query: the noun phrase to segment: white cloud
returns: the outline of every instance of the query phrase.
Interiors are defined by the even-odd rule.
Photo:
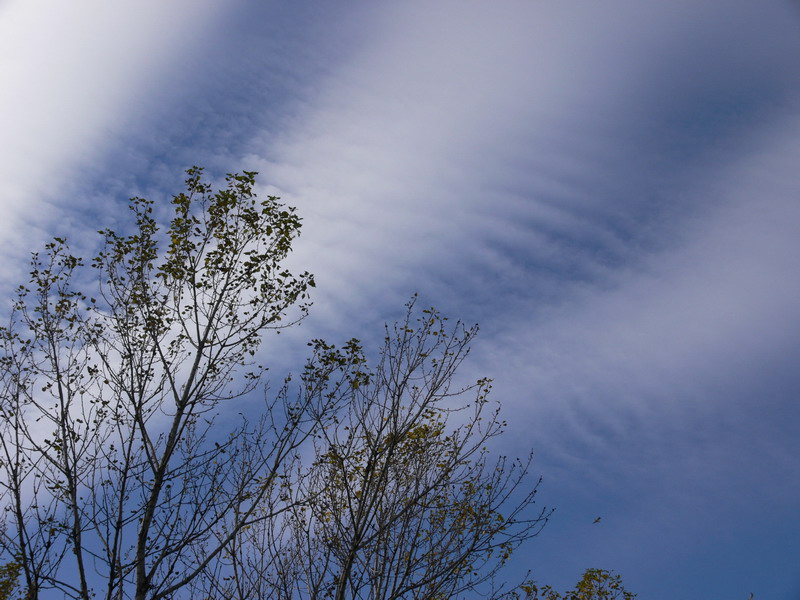
[[[799,385],[791,358],[800,343],[800,322],[796,308],[800,300],[800,281],[796,276],[796,257],[800,255],[798,188],[791,160],[799,152],[800,120],[788,116],[761,131],[757,139],[743,140],[740,156],[708,174],[692,191],[692,200],[719,199],[685,225],[682,243],[671,251],[653,255],[608,290],[589,289],[558,310],[546,311],[538,318],[520,312],[505,320],[503,332],[481,349],[481,357],[492,370],[513,375],[513,383],[499,386],[522,429],[537,427],[537,444],[546,450],[557,469],[572,469],[576,482],[587,476],[605,485],[623,475],[640,485],[655,486],[663,504],[687,496],[694,501],[722,495],[726,501],[720,512],[751,503],[756,493],[761,501],[780,502],[800,492],[794,481],[800,480],[794,455],[798,448],[789,425],[799,416],[792,395]],[[749,482],[747,493],[738,493],[743,480]]]
[[[798,127],[792,107],[798,96],[797,26],[786,6],[714,2],[650,3],[582,3],[581,10],[548,3],[517,4],[508,12],[486,4],[408,4],[380,13],[364,26],[380,32],[349,61],[333,72],[294,129],[264,141],[262,156],[248,159],[288,202],[298,205],[307,222],[297,261],[318,274],[319,284],[312,326],[352,334],[357,327],[387,317],[416,288],[451,314],[485,322],[472,369],[494,377],[519,446],[535,443],[549,475],[544,502],[560,501],[547,490],[560,489],[567,509],[557,518],[570,521],[577,511],[603,502],[617,528],[603,536],[569,531],[570,561],[659,561],[660,547],[642,558],[642,543],[659,535],[659,527],[676,527],[666,545],[724,532],[732,515],[748,504],[783,510],[798,488],[783,482],[788,472],[798,480],[787,423],[797,418],[780,386],[796,386],[785,358],[800,342],[796,312],[800,289],[793,262],[799,253],[796,169]],[[770,25],[774,38],[758,33]]]
[[[3,142],[0,152],[0,196],[2,200],[0,233],[4,241],[3,254],[19,256],[19,248],[39,247],[38,239],[31,243],[30,236],[43,237],[47,234],[33,234],[32,226],[48,226],[62,209],[67,213],[73,209],[59,193],[83,166],[103,158],[103,149],[124,127],[134,123],[143,105],[151,104],[154,84],[166,84],[164,76],[202,41],[202,32],[226,5],[219,0],[160,2],[156,0],[112,2],[85,0],[67,3],[48,0],[11,0],[0,5],[0,79],[3,89],[0,99],[0,126]]]
[[[493,272],[518,295],[530,284],[537,299],[564,303],[564,293],[586,284],[610,285],[648,252],[681,243],[671,238],[699,208],[670,197],[690,190],[697,165],[684,163],[657,136],[670,133],[663,113],[663,94],[671,94],[679,101],[697,101],[694,81],[663,77],[679,71],[693,48],[700,78],[718,67],[703,57],[701,43],[709,43],[714,56],[722,55],[751,12],[737,4],[726,27],[716,27],[721,4],[676,3],[642,10],[636,3],[583,4],[580,11],[549,3],[512,3],[501,8],[480,3],[408,3],[371,12],[360,26],[373,34],[320,84],[320,93],[297,117],[293,128],[263,140],[260,155],[246,158],[286,201],[299,206],[307,224],[296,261],[319,275],[321,293],[346,312],[381,305],[387,289],[404,297],[413,289],[441,289],[441,269],[465,281],[463,288],[479,294],[480,282],[468,280]],[[728,160],[711,138],[712,152],[695,157],[698,163]],[[709,42],[698,22],[718,28]],[[770,54],[760,46],[736,54]],[[451,296],[459,297],[464,289],[452,289]],[[317,310],[327,311],[323,296]]]

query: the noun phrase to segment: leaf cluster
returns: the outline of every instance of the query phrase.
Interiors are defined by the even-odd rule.
[[[512,599],[537,600],[634,600],[637,596],[625,588],[622,582],[621,576],[610,571],[590,568],[586,570],[574,589],[569,590],[562,594],[556,591],[550,586],[539,586],[534,582],[530,581],[523,584],[511,594]]]

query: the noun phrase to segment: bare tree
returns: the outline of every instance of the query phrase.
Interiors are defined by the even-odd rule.
[[[495,575],[522,541],[538,533],[548,513],[531,510],[537,486],[527,483],[528,461],[491,460],[488,447],[505,426],[488,400],[489,379],[459,389],[453,381],[477,331],[457,323],[452,327],[435,311],[417,311],[412,300],[404,321],[386,331],[385,343],[373,367],[356,339],[338,348],[316,339],[303,372],[270,391],[255,357],[265,333],[292,325],[306,313],[311,275],[294,276],[281,265],[300,229],[300,219],[273,196],[259,202],[254,193],[254,172],[228,176],[226,188],[214,192],[195,167],[188,171],[187,192],[173,197],[171,218],[160,228],[154,203],[140,198],[130,200],[132,223],[123,233],[103,229],[101,249],[88,264],[71,254],[65,239],[57,238],[32,258],[29,284],[19,288],[7,328],[0,328],[0,496],[6,516],[0,529],[0,564],[6,564],[8,587],[18,575],[26,600],[50,597],[155,600],[166,598],[263,599],[454,598],[476,591],[497,599],[509,590],[494,586]],[[231,418],[230,404],[245,396],[251,409],[259,391],[264,395],[255,418]]]
[[[525,486],[529,461],[490,460],[487,444],[504,430],[496,410],[488,405],[489,380],[483,379],[463,389],[454,387],[454,378],[476,333],[476,328],[448,327],[445,319],[434,310],[416,311],[412,301],[404,321],[388,329],[376,368],[369,369],[364,359],[362,368],[347,380],[352,390],[352,402],[314,440],[313,462],[290,512],[275,523],[242,531],[232,558],[235,582],[219,598],[323,598],[438,599],[463,597],[468,592],[481,591],[484,597],[498,598],[505,590],[493,586],[495,575],[520,543],[539,532],[549,515],[546,510],[531,511],[537,486]]]
[[[301,226],[299,218],[271,197],[259,202],[253,193],[254,173],[228,176],[226,189],[213,193],[196,167],[188,172],[187,192],[173,198],[173,217],[163,232],[159,230],[150,201],[135,198],[129,203],[135,223],[127,234],[104,229],[102,249],[89,266],[70,254],[64,239],[57,239],[32,259],[30,284],[20,287],[9,326],[1,330],[2,396],[0,403],[2,490],[8,528],[1,534],[8,556],[18,557],[29,599],[53,589],[73,598],[169,598],[206,570],[244,527],[292,508],[276,483],[291,472],[296,451],[341,398],[320,395],[319,386],[307,385],[291,398],[286,387],[265,402],[263,416],[225,431],[215,424],[218,406],[259,388],[264,370],[251,363],[265,331],[287,326],[288,309],[300,303],[295,320],[305,312],[304,298],[313,280],[307,273],[296,278],[280,266]],[[315,365],[320,377],[340,365]]]

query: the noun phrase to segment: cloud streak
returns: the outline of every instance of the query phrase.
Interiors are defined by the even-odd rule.
[[[10,1],[0,4],[0,77],[4,83],[0,103],[0,129],[4,138],[0,154],[0,193],[3,221],[0,231],[4,241],[4,253],[19,256],[16,250],[37,246],[49,235],[40,228],[52,228],[59,218],[67,219],[74,230],[74,206],[64,193],[74,181],[76,172],[101,159],[109,143],[151,106],[150,93],[175,63],[185,58],[211,20],[221,12],[223,3],[214,1],[199,3],[180,1],[167,4],[153,1],[110,4],[94,0],[83,0],[67,5],[40,0]]]
[[[617,567],[641,594],[650,598],[731,595],[755,582],[764,596],[780,597],[793,583],[746,566],[734,547],[747,544],[786,569],[800,533],[775,550],[756,526],[743,527],[734,543],[724,542],[732,519],[749,519],[774,532],[799,495],[794,400],[800,387],[791,359],[800,347],[800,284],[794,274],[799,216],[794,158],[800,151],[800,85],[798,20],[787,2],[718,1],[653,4],[619,0],[611,2],[547,3],[416,2],[295,10],[277,4],[185,11],[187,5],[131,7],[119,22],[109,9],[87,2],[73,31],[63,27],[57,11],[34,28],[41,4],[6,3],[0,28],[0,55],[13,57],[2,66],[19,83],[0,111],[18,143],[1,158],[6,244],[29,248],[27,222],[49,230],[59,214],[66,230],[93,229],[98,213],[114,218],[113,195],[169,193],[186,161],[208,164],[212,171],[259,169],[266,193],[276,193],[298,208],[306,224],[293,261],[319,278],[315,310],[296,338],[380,335],[375,326],[394,318],[412,290],[451,315],[482,323],[484,332],[471,364],[477,375],[493,375],[511,423],[512,451],[535,445],[558,518],[530,563],[565,587],[587,566]],[[700,565],[706,552],[726,557],[739,573],[722,588],[708,584],[727,570],[722,558],[711,575],[688,564],[687,553]],[[68,187],[73,207],[53,205],[59,185],[78,167],[85,179]],[[673,568],[685,574],[681,581],[665,586],[660,574]],[[198,49],[196,30],[207,32],[210,48]],[[603,528],[583,528],[603,510]],[[45,41],[64,52],[35,52]],[[100,155],[105,159],[91,169],[81,167]],[[209,22],[222,14],[221,24],[210,33]],[[753,516],[754,505],[774,519]],[[29,96],[41,98],[23,112]]]
[[[519,435],[532,430],[546,470],[577,498],[585,483],[617,500],[616,514],[652,514],[649,524],[631,517],[611,540],[619,566],[642,561],[622,540],[642,542],[673,516],[718,538],[742,507],[762,502],[782,511],[799,490],[784,480],[798,477],[792,458],[798,449],[787,423],[799,419],[792,400],[799,384],[787,359],[800,342],[794,308],[800,295],[792,264],[798,254],[796,184],[789,158],[796,155],[797,105],[800,76],[790,57],[797,55],[796,21],[778,21],[783,6],[755,12],[744,3],[675,4],[647,10],[622,2],[581,10],[523,5],[508,13],[474,4],[462,11],[417,5],[381,14],[367,26],[383,34],[335,72],[295,128],[266,144],[253,162],[307,218],[307,232],[298,260],[319,274],[322,293],[316,326],[348,329],[353,314],[378,321],[387,316],[387,297],[404,298],[410,289],[422,289],[427,299],[486,325],[477,361],[495,376]],[[585,496],[563,512],[568,521],[595,500]],[[592,534],[573,532],[575,542],[593,549]],[[772,22],[780,33],[768,39],[757,31]],[[608,559],[596,549],[580,555],[584,561]],[[677,545],[692,535],[677,532],[671,539]],[[632,505],[626,492],[642,500]]]

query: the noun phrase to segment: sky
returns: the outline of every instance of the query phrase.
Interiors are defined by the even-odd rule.
[[[305,223],[291,265],[316,273],[312,315],[284,341],[276,362],[291,357],[304,339],[380,336],[381,323],[399,318],[410,295],[452,317],[482,325],[464,374],[469,380],[489,375],[509,425],[501,451],[517,456],[535,451],[534,473],[544,478],[538,502],[557,509],[544,531],[519,552],[513,567],[564,590],[589,566],[615,570],[645,600],[800,600],[800,279],[800,4],[786,0],[552,1],[409,0],[395,3],[220,0],[128,1],[0,0],[0,287],[6,294],[25,278],[27,257],[54,235],[67,235],[73,246],[91,248],[95,230],[118,223],[126,198],[139,194],[164,203],[181,190],[183,169],[198,163],[214,177],[243,169],[260,171],[261,190],[297,207]]]

